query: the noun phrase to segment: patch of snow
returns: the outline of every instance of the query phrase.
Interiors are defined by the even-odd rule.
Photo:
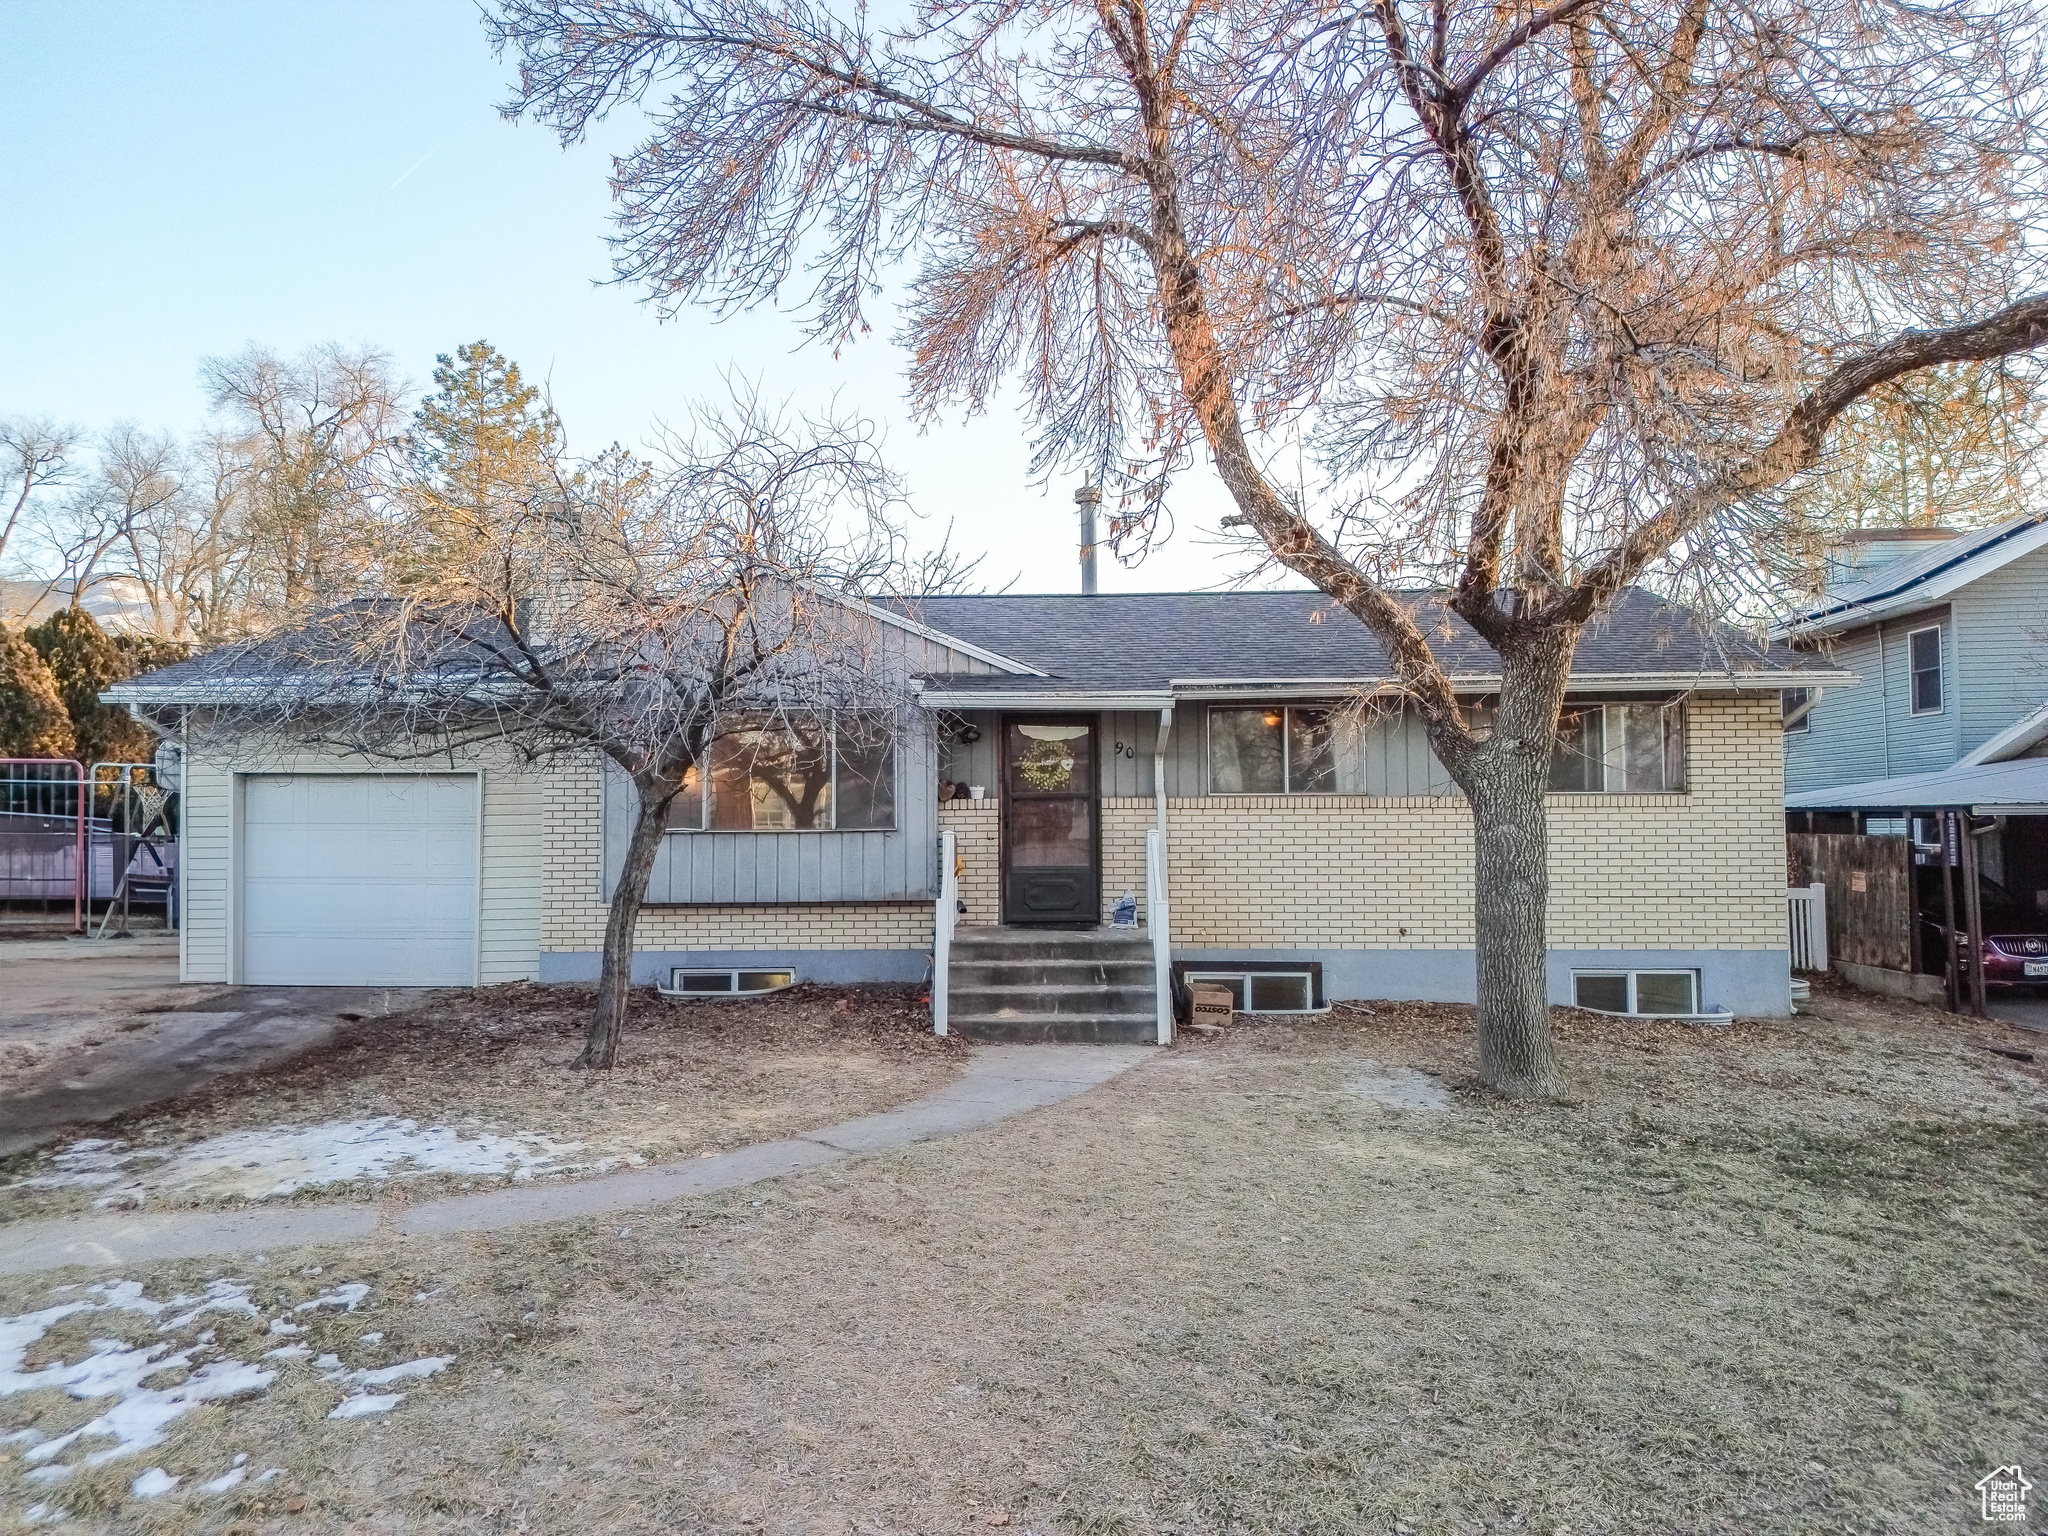
[[[270,1321],[267,1331],[272,1335],[287,1336],[303,1333],[305,1330],[303,1326],[291,1322],[282,1316]]]
[[[125,1142],[87,1139],[72,1143],[51,1157],[47,1171],[8,1187],[43,1189],[126,1185],[101,1203],[141,1203],[148,1195],[169,1192],[255,1199],[281,1197],[324,1185],[434,1173],[529,1180],[541,1174],[600,1171],[645,1161],[637,1155],[575,1160],[586,1144],[528,1133],[500,1134],[386,1116],[297,1126],[285,1125],[225,1133],[177,1151],[129,1148]]]
[[[395,1393],[379,1395],[356,1394],[346,1399],[338,1405],[326,1416],[330,1419],[349,1419],[388,1412],[402,1400],[405,1394]]]
[[[377,1394],[360,1391],[364,1387],[385,1386],[398,1381],[420,1379],[437,1374],[453,1362],[455,1356],[423,1357],[384,1368],[352,1370],[332,1370],[322,1379],[343,1382],[357,1389],[327,1416],[331,1419],[346,1419],[387,1412],[403,1400],[404,1393]],[[326,1356],[315,1364],[338,1363],[332,1356]]]
[[[313,1363],[315,1369],[339,1372],[341,1363],[337,1355],[330,1353],[326,1353],[319,1356]],[[326,1379],[339,1379],[331,1376]]]
[[[280,1347],[266,1352],[263,1358],[268,1359],[299,1360],[307,1358],[312,1352],[311,1347],[303,1344],[294,1344]]]
[[[368,1386],[379,1386],[402,1380],[420,1379],[437,1374],[453,1362],[454,1356],[422,1358],[383,1368],[350,1372],[346,1379],[357,1384]]]
[[[1447,1090],[1436,1080],[1416,1070],[1404,1067],[1384,1068],[1372,1061],[1360,1064],[1364,1069],[1347,1080],[1344,1087],[1353,1094],[1388,1108],[1429,1112],[1443,1112],[1451,1109],[1451,1099]]]
[[[29,1479],[42,1483],[60,1481],[74,1468],[55,1459],[79,1441],[111,1440],[113,1444],[92,1451],[75,1464],[93,1466],[153,1447],[165,1440],[167,1424],[199,1405],[263,1391],[277,1373],[231,1360],[209,1362],[193,1370],[195,1343],[174,1351],[173,1341],[132,1346],[117,1338],[94,1338],[84,1358],[68,1362],[59,1360],[34,1371],[25,1368],[28,1350],[60,1320],[80,1313],[126,1311],[158,1319],[157,1332],[170,1333],[210,1310],[254,1313],[244,1286],[228,1279],[211,1282],[203,1296],[176,1295],[164,1302],[145,1297],[140,1283],[126,1280],[87,1287],[86,1297],[18,1316],[0,1317],[0,1397],[51,1387],[77,1399],[112,1398],[112,1403],[88,1422],[60,1436],[36,1438],[24,1455]],[[144,1381],[177,1371],[188,1372],[184,1380],[170,1387],[145,1387]]]
[[[300,1304],[293,1309],[296,1313],[327,1307],[337,1307],[352,1313],[369,1294],[370,1286],[364,1283],[350,1283],[338,1287],[334,1291]]]
[[[50,1157],[48,1173],[17,1181],[7,1187],[38,1189],[103,1186],[118,1183],[131,1176],[130,1165],[139,1159],[165,1159],[171,1154],[161,1149],[133,1149],[123,1140],[86,1138],[71,1143]]]
[[[267,1482],[283,1474],[284,1469],[280,1467],[271,1467],[259,1474],[255,1480],[259,1484]]]
[[[21,1517],[22,1523],[30,1525],[40,1524],[57,1517],[58,1512],[47,1502],[34,1505],[24,1511]]]
[[[182,1479],[178,1476],[168,1474],[162,1467],[152,1467],[133,1480],[130,1488],[131,1494],[139,1498],[153,1498],[172,1491]]]
[[[239,1461],[221,1475],[201,1485],[201,1491],[211,1494],[225,1493],[240,1484],[246,1475],[246,1469]]]
[[[382,1331],[364,1333],[359,1336],[359,1341],[368,1344],[375,1344],[381,1342],[385,1336]]]

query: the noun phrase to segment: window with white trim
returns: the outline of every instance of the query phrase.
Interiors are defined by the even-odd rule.
[[[1227,968],[1212,970],[1187,969],[1183,978],[1187,985],[1220,987],[1231,992],[1233,1011],[1255,1013],[1315,1013],[1313,976],[1305,971],[1240,971]]]
[[[1788,688],[1781,691],[1782,730],[1784,734],[1806,733],[1810,728],[1810,715],[1818,700],[1819,690],[1811,688]]]
[[[1940,713],[1943,707],[1943,679],[1941,627],[1936,625],[1909,632],[1907,637],[1910,678],[1911,713],[1916,715]]]
[[[885,723],[868,716],[848,714],[737,727],[713,740],[705,764],[693,765],[671,807],[667,827],[672,831],[805,831],[892,830],[895,825],[893,738]]]
[[[670,984],[664,991],[676,996],[713,998],[741,996],[782,990],[794,985],[794,974],[787,970],[716,969],[676,967],[671,969]]]
[[[1698,971],[1648,969],[1644,970],[1576,970],[1572,972],[1573,1002],[1579,1008],[1608,1013],[1653,1016],[1690,1015],[1700,1013]]]

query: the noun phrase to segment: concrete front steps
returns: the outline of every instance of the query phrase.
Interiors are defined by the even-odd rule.
[[[1156,992],[1150,939],[1140,930],[1064,930],[1017,928],[961,928],[952,938],[948,996],[948,1030],[970,1040],[1011,1043],[1154,1043],[1157,1038]]]

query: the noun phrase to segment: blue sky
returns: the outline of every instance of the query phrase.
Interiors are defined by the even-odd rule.
[[[427,381],[436,354],[485,337],[550,386],[578,451],[645,440],[650,424],[718,391],[723,368],[761,377],[769,395],[817,405],[834,395],[887,425],[887,458],[905,477],[930,538],[952,518],[957,545],[988,554],[983,573],[1026,590],[1071,590],[1076,584],[1071,486],[1032,487],[1022,427],[1008,410],[920,435],[902,406],[901,353],[878,334],[834,360],[782,313],[659,323],[628,289],[594,285],[608,274],[606,157],[630,144],[630,123],[616,123],[567,153],[542,131],[497,117],[510,69],[492,58],[468,0],[307,4],[100,4],[71,0],[0,0],[0,49],[9,81],[0,114],[0,414],[46,415],[94,429],[119,419],[184,431],[203,420],[198,361],[258,341],[288,352],[327,340],[381,344],[414,383]],[[1105,590],[1152,590],[1216,584],[1230,573],[1207,540],[1228,504],[1205,469],[1175,495],[1176,537],[1135,572],[1104,565]]]

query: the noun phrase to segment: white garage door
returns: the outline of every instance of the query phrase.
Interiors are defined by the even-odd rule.
[[[477,779],[460,775],[302,775],[247,776],[244,784],[242,858],[242,972],[245,983],[328,985],[471,985],[476,977]]]

